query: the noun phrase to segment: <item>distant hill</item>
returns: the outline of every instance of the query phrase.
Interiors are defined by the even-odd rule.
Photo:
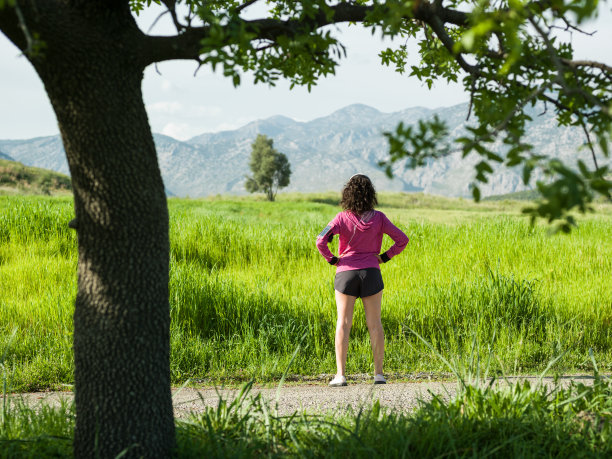
[[[5,154],[0,151],[0,160],[5,160],[14,161],[14,159],[8,155]]]
[[[511,193],[496,195],[491,195],[483,199],[486,201],[494,201],[511,200],[532,201],[536,200],[542,197],[539,191],[535,190],[525,190]]]
[[[18,162],[4,159],[0,159],[0,193],[11,194],[19,193],[30,194],[57,194],[66,193],[71,191],[71,181],[69,176],[52,171],[34,167],[25,166]]]
[[[379,191],[419,192],[456,197],[471,197],[470,183],[474,176],[473,166],[481,159],[475,153],[462,160],[460,153],[455,153],[415,170],[407,170],[399,163],[394,168],[395,178],[390,181],[377,166],[378,161],[387,158],[388,144],[382,132],[394,129],[400,121],[411,124],[436,114],[448,124],[451,136],[458,136],[466,131],[467,104],[435,109],[415,107],[392,113],[383,113],[369,106],[356,104],[341,109],[329,115],[306,122],[299,122],[283,116],[278,116],[252,122],[236,130],[203,134],[186,141],[181,141],[159,134],[154,135],[160,167],[168,195],[196,197],[219,194],[245,194],[245,176],[250,172],[248,166],[252,142],[260,132],[273,138],[275,148],[287,155],[293,172],[290,185],[282,191],[304,192],[337,191],[353,173],[360,172],[370,175]],[[525,141],[533,145],[537,152],[560,158],[572,165],[578,157],[588,162],[591,158],[580,147],[584,141],[581,129],[567,127],[559,128],[551,111],[541,111],[537,107],[532,109],[532,118]],[[27,140],[0,140],[0,150],[23,163],[67,173],[68,168],[59,135]],[[524,190],[520,170],[500,168],[481,189],[483,196],[506,194]],[[503,155],[505,147],[499,142],[492,149]]]

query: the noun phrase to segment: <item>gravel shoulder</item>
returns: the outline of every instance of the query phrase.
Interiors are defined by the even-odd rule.
[[[279,388],[252,388],[251,393],[254,397],[260,393],[263,399],[269,401],[272,408],[276,407],[279,415],[291,414],[297,411],[312,414],[318,414],[331,412],[339,413],[349,410],[356,411],[378,399],[381,406],[391,410],[410,411],[416,408],[421,400],[429,400],[435,394],[446,399],[451,398],[456,394],[458,383],[454,381],[389,382],[385,385],[375,385],[363,382],[352,382],[348,386],[332,388],[322,384],[286,385]],[[241,389],[231,389],[208,387],[195,388],[191,387],[173,388],[173,401],[175,416],[182,419],[193,413],[201,412],[207,407],[213,407],[218,405],[220,398],[230,401],[239,395]],[[10,394],[9,398],[13,403],[22,400],[32,407],[44,404],[59,406],[62,400],[72,402],[73,392],[39,392],[35,393]],[[581,375],[561,377],[559,381],[563,387],[573,381],[589,384],[594,380],[591,376]],[[531,384],[538,384],[540,378],[524,376],[510,379],[511,382],[528,380]],[[554,383],[553,378],[544,378],[541,383],[551,387]],[[500,381],[495,383],[500,387],[507,385],[506,381]]]

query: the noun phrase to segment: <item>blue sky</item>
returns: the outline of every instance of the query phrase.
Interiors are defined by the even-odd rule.
[[[183,140],[202,133],[237,128],[251,121],[279,114],[303,121],[326,115],[349,104],[360,103],[372,106],[384,112],[391,112],[414,106],[436,107],[448,106],[467,101],[468,97],[460,85],[450,85],[440,82],[430,90],[416,79],[397,74],[390,68],[382,66],[377,54],[388,45],[359,26],[341,26],[334,31],[347,48],[348,57],[341,62],[336,75],[322,80],[310,93],[304,88],[289,89],[289,85],[283,82],[272,88],[265,85],[253,85],[247,75],[240,87],[234,89],[230,80],[206,67],[201,68],[195,77],[195,62],[176,61],[159,64],[146,70],[143,85],[144,98],[153,131],[165,134]],[[18,139],[58,134],[58,130],[55,118],[41,83],[30,65],[4,36],[0,33],[0,139]],[[577,58],[600,60],[612,65],[612,16],[609,5],[605,5],[596,24],[584,28],[599,30],[595,39],[574,34],[572,38]],[[142,15],[138,20],[145,32],[159,13],[154,10]],[[163,35],[172,32],[168,22],[161,20],[150,33]],[[409,42],[409,56],[416,61],[417,56],[415,44]]]

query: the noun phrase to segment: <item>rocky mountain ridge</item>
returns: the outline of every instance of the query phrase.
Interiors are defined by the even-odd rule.
[[[169,195],[196,197],[219,194],[245,194],[245,177],[249,172],[248,165],[252,143],[258,134],[265,134],[274,139],[275,148],[287,155],[292,167],[291,185],[285,191],[312,192],[338,190],[353,173],[360,172],[370,175],[379,191],[418,191],[449,196],[470,196],[470,183],[474,176],[473,165],[481,159],[474,154],[463,160],[458,152],[414,170],[406,170],[400,164],[394,168],[395,178],[390,181],[376,164],[387,157],[388,146],[382,132],[392,130],[401,121],[409,124],[437,115],[447,122],[452,136],[461,135],[466,125],[467,104],[435,109],[415,107],[392,113],[384,113],[365,105],[356,104],[348,106],[329,115],[306,122],[299,122],[283,116],[276,116],[252,122],[236,130],[202,134],[187,141],[181,141],[159,134],[154,135],[162,175]],[[580,129],[557,127],[552,113],[546,113],[538,117],[535,111],[527,139],[539,152],[560,158],[573,165],[577,156],[589,161],[588,152],[579,150],[584,141]],[[60,137],[53,136],[24,140],[0,140],[0,151],[25,164],[54,170],[65,174],[69,173]],[[491,177],[490,183],[482,187],[483,195],[503,194],[523,190],[521,171],[502,168]],[[501,154],[502,146],[497,144],[497,149]]]

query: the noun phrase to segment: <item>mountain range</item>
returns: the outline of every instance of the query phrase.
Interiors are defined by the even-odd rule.
[[[392,113],[383,113],[367,105],[354,104],[312,121],[301,122],[282,116],[276,116],[252,122],[236,130],[202,134],[183,142],[161,134],[154,134],[159,163],[168,195],[197,197],[219,194],[245,194],[245,175],[250,173],[248,166],[252,143],[258,134],[265,134],[273,139],[275,148],[287,155],[292,169],[291,184],[283,190],[304,192],[339,191],[348,178],[356,172],[368,174],[373,180],[378,190],[393,191],[417,191],[448,196],[471,196],[470,184],[474,176],[473,166],[481,159],[473,154],[462,160],[460,153],[454,153],[414,170],[405,169],[400,163],[394,166],[394,179],[389,180],[376,164],[388,156],[388,144],[382,132],[393,130],[400,121],[409,124],[437,115],[448,124],[451,136],[462,135],[466,126],[467,104],[435,109],[415,107]],[[534,110],[526,141],[534,145],[537,152],[560,158],[571,164],[579,157],[589,162],[590,155],[579,147],[584,143],[582,131],[576,128],[557,127],[553,113]],[[51,136],[24,140],[0,140],[0,153],[23,164],[69,173],[60,136]],[[481,189],[484,196],[509,193],[524,190],[520,170],[500,168]],[[503,154],[503,145],[497,144],[494,149]]]

